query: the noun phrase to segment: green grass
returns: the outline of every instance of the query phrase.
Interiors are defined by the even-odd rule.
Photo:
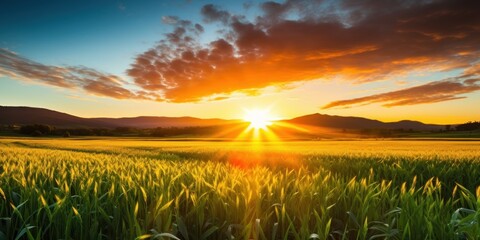
[[[0,139],[0,239],[262,239],[480,239],[480,143],[469,141],[342,141],[249,143],[241,142],[177,141],[173,142],[118,139],[85,140],[75,139],[45,139]]]

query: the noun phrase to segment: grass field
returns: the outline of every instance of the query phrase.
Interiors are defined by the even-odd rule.
[[[480,239],[480,141],[338,141],[270,142],[160,141],[137,139],[50,139],[0,138],[0,239],[240,239]]]

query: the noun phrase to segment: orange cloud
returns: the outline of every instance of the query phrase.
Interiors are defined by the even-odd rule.
[[[211,4],[206,5],[199,9],[205,23],[218,28],[218,37],[207,43],[203,42],[204,26],[175,16],[164,16],[161,21],[174,29],[148,50],[136,56],[134,61],[126,72],[132,81],[124,80],[117,76],[99,72],[91,68],[51,66],[38,63],[6,50],[0,50],[0,74],[19,79],[72,89],[81,89],[92,94],[120,99],[142,99],[173,102],[190,102],[223,99],[233,93],[240,92],[247,94],[258,93],[258,89],[273,86],[285,86],[291,83],[319,79],[341,78],[356,83],[386,80],[393,75],[404,74],[413,71],[443,71],[455,69],[464,69],[474,64],[480,57],[480,1],[464,0],[404,1],[362,1],[352,0],[330,1],[307,0],[301,1],[287,0],[281,3],[270,1],[260,4],[260,14],[253,18],[238,15]],[[469,80],[459,78],[430,83],[413,88],[364,99],[344,100],[366,104],[372,102],[388,102],[384,105],[404,105],[448,100],[461,98],[460,94],[476,90],[477,82],[470,84]],[[401,97],[426,90],[431,95],[417,100]],[[348,102],[338,101],[335,106],[348,106]],[[458,91],[442,90],[445,85]],[[434,93],[434,89],[444,91],[443,95]]]
[[[345,100],[334,101],[324,106],[323,109],[326,109],[340,107],[349,107],[357,105],[362,105],[374,103],[383,103],[383,106],[390,107],[394,106],[413,105],[418,104],[433,103],[452,100],[465,98],[462,94],[474,92],[480,90],[480,77],[479,64],[466,70],[463,75],[455,78],[432,82],[422,85],[395,91],[363,97]]]
[[[392,1],[356,1],[348,0],[331,2],[307,1],[266,2],[261,5],[263,14],[251,21],[210,4],[200,9],[206,23],[217,22],[222,26],[220,37],[206,45],[199,42],[193,23],[174,24],[175,29],[150,50],[137,56],[135,61],[127,72],[138,86],[149,91],[161,92],[166,100],[174,102],[184,102],[197,101],[209,96],[221,95],[301,81],[341,76],[345,79],[359,83],[371,81],[387,80],[388,76],[426,69],[442,71],[467,67],[480,57],[480,16],[475,9],[480,9],[480,1],[416,1],[412,2]]]

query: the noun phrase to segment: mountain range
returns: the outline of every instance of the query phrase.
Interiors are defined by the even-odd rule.
[[[215,118],[209,119],[205,119],[190,117],[163,117],[147,116],[116,118],[84,118],[52,110],[42,108],[26,107],[0,106],[0,125],[16,125],[43,124],[63,128],[107,128],[126,127],[145,128],[168,127],[195,127],[224,125],[241,122],[241,120],[227,120]],[[285,123],[326,128],[345,129],[401,129],[424,130],[438,130],[444,128],[442,125],[428,124],[416,121],[406,120],[394,122],[385,122],[359,117],[352,117],[338,116],[315,113],[315,114],[302,116],[287,120],[280,120]]]

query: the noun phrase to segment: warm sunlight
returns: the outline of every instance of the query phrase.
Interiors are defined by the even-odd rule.
[[[272,124],[273,118],[268,110],[252,109],[251,110],[247,110],[243,119],[248,122],[250,122],[250,127],[254,128],[255,129],[264,129],[268,126]]]
[[[480,0],[373,1],[337,0],[130,1],[0,0],[0,199],[0,219],[0,239],[69,239],[86,240],[100,236],[107,239],[152,239],[166,237],[176,239],[352,239],[365,240],[381,237],[396,239],[480,239],[480,110],[480,13]]]

